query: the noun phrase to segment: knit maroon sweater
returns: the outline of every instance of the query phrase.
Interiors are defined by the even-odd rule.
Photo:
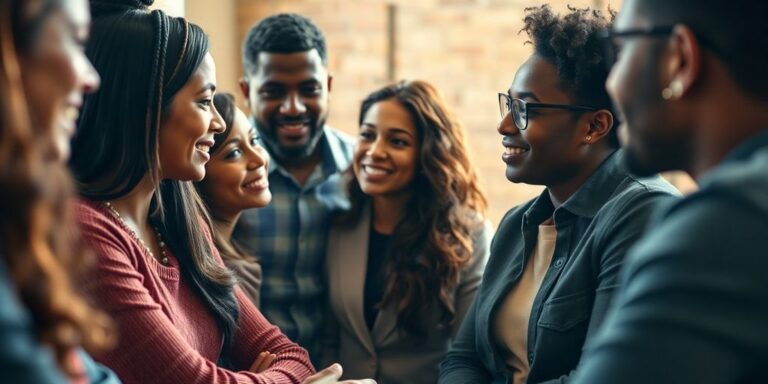
[[[119,340],[116,348],[96,358],[101,362],[114,370],[125,384],[174,383],[299,383],[314,371],[305,350],[291,341],[265,319],[238,287],[235,291],[240,310],[239,327],[235,336],[230,359],[237,371],[220,368],[216,364],[222,350],[222,336],[215,320],[190,286],[182,280],[177,259],[168,251],[169,264],[165,266],[143,252],[142,247],[100,202],[78,201],[75,208],[85,243],[97,254],[97,264],[92,277],[86,283],[87,292],[97,300],[97,304],[111,316],[118,328]],[[270,351],[278,356],[270,368],[258,375],[247,371],[261,351]],[[211,242],[215,257],[221,262],[220,257]]]

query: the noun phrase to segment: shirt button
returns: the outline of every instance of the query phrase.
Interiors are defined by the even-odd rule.
[[[564,259],[562,258],[558,258],[555,262],[554,264],[555,268],[560,268],[564,263]]]
[[[529,353],[528,356],[529,365],[532,362],[534,354],[533,356],[533,353]]]

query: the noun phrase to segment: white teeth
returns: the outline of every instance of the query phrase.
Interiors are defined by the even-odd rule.
[[[205,144],[197,144],[195,147],[199,150],[204,152],[207,153],[210,151],[210,146]]]
[[[75,107],[72,106],[68,106],[64,111],[64,115],[66,119],[71,120],[73,121],[77,119],[79,115],[79,109]]]
[[[517,147],[505,147],[505,149],[504,153],[507,155],[519,155],[528,151],[528,150],[523,148]]]
[[[385,175],[389,173],[388,171],[383,169],[369,166],[365,165],[367,166],[364,166],[364,171],[369,174],[372,175]]]

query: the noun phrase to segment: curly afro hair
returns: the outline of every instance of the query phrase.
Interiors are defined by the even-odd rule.
[[[535,54],[553,64],[556,68],[560,77],[561,89],[569,93],[574,99],[575,103],[607,109],[614,115],[614,126],[611,132],[610,144],[617,147],[619,144],[615,128],[619,125],[611,101],[605,86],[609,71],[605,61],[605,51],[601,36],[611,26],[615,13],[609,9],[607,18],[601,11],[587,8],[576,8],[569,6],[569,12],[563,16],[555,13],[549,5],[525,8],[524,27],[521,31],[527,33],[530,40],[525,43],[533,45]]]
[[[324,35],[314,23],[305,17],[294,13],[281,13],[266,18],[251,28],[246,37],[243,46],[243,62],[246,73],[253,73],[257,68],[257,60],[260,52],[281,53],[289,53],[302,52],[316,49],[323,63],[327,65],[326,41]]]

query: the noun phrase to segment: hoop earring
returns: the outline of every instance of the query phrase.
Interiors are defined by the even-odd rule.
[[[683,93],[683,85],[679,80],[675,80],[667,87],[662,90],[662,98],[665,100],[679,99]]]

